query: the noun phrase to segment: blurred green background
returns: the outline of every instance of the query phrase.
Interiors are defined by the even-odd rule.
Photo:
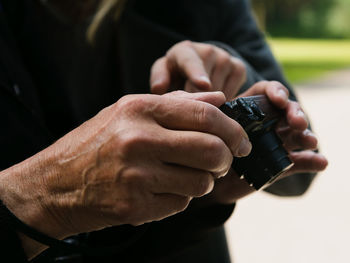
[[[298,83],[320,77],[334,70],[346,68],[350,68],[350,0],[251,0],[256,17],[260,27],[266,33],[269,42],[274,52],[282,66],[289,80],[294,83]]]

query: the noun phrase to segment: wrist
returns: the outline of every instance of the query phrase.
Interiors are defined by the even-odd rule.
[[[27,225],[45,234],[58,239],[62,239],[70,234],[62,228],[61,228],[53,212],[52,203],[53,195],[48,190],[46,186],[46,182],[49,177],[56,172],[55,166],[48,163],[52,163],[50,159],[46,153],[42,152],[24,161],[1,172],[0,173],[0,198],[6,207],[21,221]]]

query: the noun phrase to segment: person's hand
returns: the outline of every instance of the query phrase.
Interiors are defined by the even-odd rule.
[[[281,176],[281,178],[299,173],[312,173],[321,171],[325,169],[328,163],[326,158],[322,155],[313,151],[317,149],[317,138],[308,128],[308,121],[299,103],[292,101],[288,99],[289,94],[288,89],[278,82],[273,82],[263,81],[256,84],[238,97],[244,97],[258,95],[266,95],[273,104],[286,112],[285,118],[281,120],[276,129],[283,142],[284,146],[288,151],[291,159],[295,164],[291,169]],[[203,199],[218,203],[227,204],[233,203],[237,200],[255,191],[245,180],[240,180],[238,175],[231,169],[229,173],[223,178],[216,180],[214,191]]]
[[[288,99],[289,94],[287,89],[280,82],[270,82],[264,81],[256,84],[239,97],[265,94],[275,106],[286,111],[286,117],[279,122],[276,130],[281,138],[285,148],[289,151],[290,157],[294,163],[294,167],[284,174],[284,177],[287,176],[298,173],[310,173],[322,171],[327,167],[328,163],[326,158],[321,154],[314,151],[317,150],[318,144],[316,136],[308,128],[309,123],[307,118],[299,103],[292,101]]]
[[[249,154],[251,146],[246,133],[239,124],[222,113],[217,107],[225,103],[225,96],[220,92],[211,92],[190,94],[182,91],[178,91],[161,96],[155,95],[130,95],[126,96],[62,138],[48,148],[20,164],[0,173],[0,197],[14,214],[27,224],[51,236],[61,238],[78,233],[96,230],[110,226],[126,224],[138,225],[148,222],[162,219],[184,210],[193,197],[200,197],[207,194],[213,189],[214,179],[224,176],[230,168],[233,156],[244,156]]]
[[[246,80],[246,69],[244,64],[240,59],[232,57],[229,53],[222,49],[210,44],[205,44],[188,41],[184,41],[175,45],[169,50],[165,56],[157,60],[152,67],[150,80],[151,92],[155,94],[163,94],[172,90],[184,90],[188,92],[215,91],[223,91],[227,100],[232,100]]]

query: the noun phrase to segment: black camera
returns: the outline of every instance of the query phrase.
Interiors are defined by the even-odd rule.
[[[288,153],[284,148],[280,139],[275,131],[275,127],[278,121],[284,116],[285,112],[277,108],[269,101],[267,97],[263,95],[258,96],[244,97],[226,103],[220,107],[220,110],[230,117],[238,122],[246,131],[252,144],[252,151],[247,157],[235,158],[232,164],[232,168],[238,173],[241,179],[245,179],[249,184],[257,190],[267,187],[272,183],[283,173],[288,170],[293,166],[293,162],[288,158]]]

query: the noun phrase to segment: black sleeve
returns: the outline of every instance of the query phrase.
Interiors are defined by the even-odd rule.
[[[275,59],[262,33],[259,29],[251,12],[251,7],[249,4],[248,0],[222,0],[220,7],[222,11],[221,14],[223,14],[221,18],[217,36],[217,40],[235,50],[250,66],[260,77],[261,79],[268,80],[275,80],[281,82],[291,90],[294,97],[294,93],[290,85],[285,78],[279,65]]]
[[[263,80],[275,80],[284,84],[290,90],[290,99],[297,100],[294,92],[291,86],[286,80],[279,65],[275,59],[261,31],[259,30],[251,12],[251,8],[247,0],[222,0],[220,8],[222,16],[216,40],[213,43],[229,52],[233,56],[240,58],[245,62],[247,69],[247,81],[240,92],[242,92],[258,81]],[[303,194],[309,187],[315,175],[314,173],[297,174],[283,179],[277,182],[265,190],[273,194],[283,196],[295,196]]]
[[[28,262],[25,254],[20,240],[17,233],[11,226],[9,223],[7,214],[6,210],[2,209],[3,206],[0,200],[0,254],[1,262],[5,262],[22,263]]]
[[[219,29],[218,40],[229,45],[237,51],[254,69],[261,77],[267,80],[276,80],[281,82],[290,87],[283,75],[281,69],[275,59],[262,33],[259,29],[252,14],[248,0],[222,0],[221,3],[222,14],[224,14],[222,17]]]

